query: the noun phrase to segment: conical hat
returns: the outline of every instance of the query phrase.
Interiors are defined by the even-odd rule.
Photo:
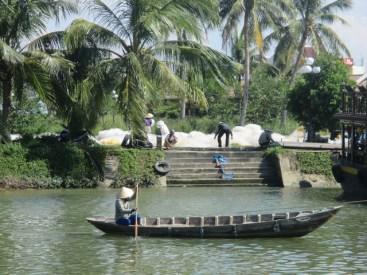
[[[144,117],[147,118],[152,118],[155,116],[153,114],[149,113]]]
[[[134,190],[126,187],[122,187],[120,193],[119,198],[125,200],[129,200],[133,198],[135,194]]]

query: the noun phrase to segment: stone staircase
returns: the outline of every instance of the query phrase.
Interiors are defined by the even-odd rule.
[[[274,164],[271,160],[264,158],[263,151],[251,149],[246,150],[233,148],[228,149],[216,148],[206,148],[202,149],[196,148],[182,148],[178,149],[166,151],[166,159],[171,166],[171,170],[167,176],[167,185],[170,186],[257,186],[280,186],[280,181],[277,175],[277,171]],[[221,154],[229,161],[224,167],[225,172],[234,172],[234,177],[230,180],[222,179],[218,173],[218,169],[212,161],[213,154]]]

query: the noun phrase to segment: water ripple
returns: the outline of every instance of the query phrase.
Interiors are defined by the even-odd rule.
[[[25,191],[0,193],[0,274],[243,274],[322,273],[342,274],[367,273],[367,260],[366,245],[367,237],[365,216],[367,211],[367,206],[359,205],[348,206],[327,224],[308,236],[302,238],[280,239],[212,239],[208,240],[139,238],[137,242],[133,238],[104,235],[84,221],[87,216],[113,214],[114,190],[74,190],[70,191]],[[155,215],[170,216],[175,215],[224,214],[263,209],[300,208],[317,206],[321,207],[337,204],[334,199],[339,191],[335,190],[247,188],[186,188],[182,189],[145,189],[141,191],[139,209],[143,215]],[[221,198],[219,206],[217,198]]]

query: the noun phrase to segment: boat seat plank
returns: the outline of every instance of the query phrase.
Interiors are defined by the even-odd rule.
[[[194,225],[199,226],[201,225],[201,221],[202,217],[189,217],[189,225]]]
[[[233,224],[243,224],[244,222],[244,216],[233,216]]]
[[[185,225],[186,223],[186,217],[175,217],[175,221],[174,224],[177,225]]]
[[[171,225],[173,224],[172,219],[171,217],[161,217],[160,220],[160,225]]]
[[[216,217],[212,216],[213,217],[204,217],[204,224],[205,226],[212,225],[216,225]]]
[[[219,222],[218,220],[219,225],[226,225],[230,224],[230,216],[219,216]]]

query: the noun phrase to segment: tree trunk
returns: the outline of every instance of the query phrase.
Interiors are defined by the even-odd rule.
[[[291,87],[294,83],[294,82],[298,68],[299,65],[303,54],[303,50],[309,34],[309,8],[307,8],[306,13],[304,20],[305,28],[301,38],[301,40],[298,46],[297,52],[297,56],[296,61],[293,68],[290,80],[290,85]],[[287,120],[287,111],[285,108],[282,113],[281,126],[285,127]]]
[[[298,46],[298,52],[295,65],[294,66],[291,77],[290,81],[290,85],[292,85],[294,81],[299,64],[303,53],[303,49],[307,40],[309,34],[311,22],[310,21],[310,13],[312,9],[311,2],[307,0],[307,5],[305,13],[303,19],[304,30],[302,35],[301,40]]]
[[[307,137],[306,141],[309,142],[314,142],[316,138],[316,133],[313,126],[312,125],[308,125],[306,128],[307,132]]]
[[[185,119],[186,115],[186,101],[185,99],[181,99],[180,104],[181,102],[181,113],[180,115],[181,119]]]
[[[298,52],[296,60],[292,73],[290,81],[290,85],[292,85],[295,79],[296,74],[298,69],[298,67],[300,63],[303,52],[304,46],[306,42],[308,35],[308,28],[307,26],[303,34],[299,45],[297,50]]]
[[[6,142],[9,142],[10,140],[9,128],[8,121],[11,109],[11,96],[12,84],[11,79],[7,79],[2,81],[2,87],[3,91],[2,96],[3,101],[2,104],[1,125],[0,130],[1,139]]]
[[[282,111],[281,118],[281,128],[284,129],[285,129],[287,121],[288,121],[288,112],[286,108],[287,108],[286,105]]]
[[[249,18],[250,12],[247,8],[245,12],[244,27],[244,49],[245,61],[244,82],[244,86],[242,99],[241,106],[240,122],[240,126],[244,126],[246,121],[246,115],[248,103],[250,78],[250,64],[249,43]]]

